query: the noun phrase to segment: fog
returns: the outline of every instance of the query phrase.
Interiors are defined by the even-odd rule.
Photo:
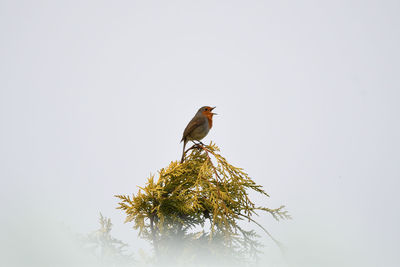
[[[136,193],[149,176],[181,156],[183,129],[200,106],[217,106],[213,127],[203,143],[215,142],[229,162],[246,170],[271,195],[267,200],[254,195],[256,203],[273,208],[285,204],[293,220],[277,222],[266,214],[256,218],[285,248],[283,254],[263,231],[258,230],[265,247],[262,264],[269,266],[399,266],[400,214],[399,210],[400,146],[399,135],[400,63],[400,5],[398,1],[204,1],[12,1],[2,0],[0,4],[0,203],[1,213],[0,266],[99,266],[98,259],[79,248],[75,238],[97,231],[100,212],[113,221],[112,236],[128,244],[128,249],[138,261],[142,252],[151,254],[151,245],[140,239],[121,211],[116,209],[118,201],[113,195]]]

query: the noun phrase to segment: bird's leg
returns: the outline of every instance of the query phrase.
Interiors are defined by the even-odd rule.
[[[192,141],[194,145],[193,144],[193,148],[199,148],[200,146],[201,141],[200,143],[200,141],[196,140],[198,142],[193,141],[195,140],[190,140]]]
[[[184,160],[184,158],[187,152],[193,149],[205,149],[202,147],[206,146],[201,142],[202,141],[196,140],[198,142],[195,142],[195,140],[190,140],[193,144],[194,145],[189,148],[185,150],[184,149],[183,151],[181,162],[182,164]],[[184,148],[185,149],[186,142],[184,145]]]
[[[201,145],[204,146],[205,146],[204,143],[203,144],[200,140],[196,140],[197,142],[197,144],[194,140],[190,140],[197,146]]]
[[[190,148],[186,149],[183,153],[184,153],[184,155],[189,151],[193,149],[198,148],[198,144],[196,143],[192,140],[189,141],[192,141],[194,145],[193,144]]]

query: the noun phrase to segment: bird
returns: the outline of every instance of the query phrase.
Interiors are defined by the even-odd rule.
[[[185,153],[185,148],[188,141],[199,141],[206,136],[213,125],[213,116],[218,114],[211,112],[217,107],[204,106],[199,109],[195,115],[185,128],[181,142],[183,141],[183,151],[181,161],[183,164]]]

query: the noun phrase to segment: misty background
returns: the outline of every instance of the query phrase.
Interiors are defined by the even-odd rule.
[[[114,226],[112,235],[129,244],[136,256],[139,248],[149,249],[149,244],[139,239],[121,211],[115,209],[118,201],[112,195],[136,193],[148,176],[181,156],[183,130],[198,108],[205,105],[217,106],[213,128],[203,142],[215,141],[230,163],[244,168],[272,196],[266,200],[255,197],[259,204],[273,208],[284,204],[293,217],[291,221],[276,222],[266,214],[257,218],[287,249],[286,257],[282,255],[270,239],[263,234],[267,261],[273,266],[399,266],[400,214],[399,210],[400,146],[399,108],[400,90],[400,1],[9,1],[1,0],[0,6],[0,157],[1,265],[10,266],[21,256],[38,260],[49,251],[56,255],[53,262],[62,261],[53,231],[60,223],[78,233],[88,233],[98,228],[99,212],[111,219]]]

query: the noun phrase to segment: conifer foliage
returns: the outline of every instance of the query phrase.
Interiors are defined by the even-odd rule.
[[[99,260],[100,266],[115,266],[116,263],[119,266],[132,266],[135,262],[132,254],[127,253],[125,250],[128,246],[127,244],[115,238],[111,234],[112,226],[111,219],[105,217],[100,213],[99,223],[100,227],[98,230],[94,231],[87,235],[79,237],[84,250],[90,252],[90,255],[96,256],[94,257]]]
[[[116,195],[120,202],[118,208],[127,213],[126,222],[134,222],[134,228],[139,230],[139,236],[152,242],[157,258],[179,251],[180,255],[185,253],[192,254],[188,258],[196,258],[194,251],[202,251],[202,253],[221,253],[243,258],[246,256],[255,258],[253,254],[258,252],[260,244],[257,240],[255,232],[243,229],[243,224],[239,221],[246,220],[256,224],[266,230],[253,219],[257,212],[266,212],[270,214],[277,220],[290,218],[283,206],[274,209],[258,206],[250,200],[249,194],[251,190],[268,197],[262,186],[255,183],[244,170],[229,164],[221,154],[219,149],[212,141],[208,146],[200,143],[194,145],[188,149],[189,154],[183,164],[176,161],[170,163],[168,167],[161,169],[157,176],[153,175],[149,177],[145,186],[140,188],[138,193],[132,196]],[[196,250],[195,247],[207,249]],[[216,245],[220,250],[213,249]]]

